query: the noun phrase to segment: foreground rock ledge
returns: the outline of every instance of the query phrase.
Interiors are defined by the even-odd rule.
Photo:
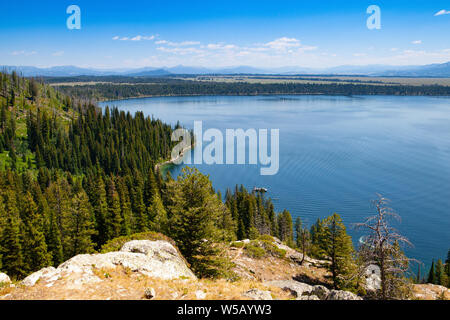
[[[312,286],[310,285],[292,280],[277,280],[275,281],[269,281],[265,282],[266,285],[271,286],[277,287],[290,292],[299,300],[362,300],[362,298],[352,293],[347,291],[335,290],[329,290],[325,287],[321,285]]]
[[[57,268],[51,267],[42,269],[32,274],[23,280],[22,284],[26,286],[31,286],[35,285],[37,281],[45,281],[48,288],[56,281],[63,278],[70,281],[73,288],[78,288],[85,283],[90,283],[101,282],[100,278],[96,276],[95,270],[109,269],[121,266],[133,272],[137,272],[150,277],[159,279],[168,280],[180,278],[185,278],[196,279],[196,277],[188,267],[185,261],[172,244],[166,241],[134,240],[124,244],[120,251],[101,254],[84,254],[75,256],[62,264]]]

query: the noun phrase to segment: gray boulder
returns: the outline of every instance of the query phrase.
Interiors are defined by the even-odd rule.
[[[326,300],[330,292],[325,286],[321,285],[317,285],[315,286],[314,286],[311,292],[311,295],[315,295],[316,296],[321,300]]]
[[[52,267],[43,269],[37,272],[32,274],[23,280],[22,284],[26,286],[33,286],[39,280],[45,281],[47,286],[52,286],[55,281],[62,278],[67,279],[71,282],[74,288],[78,288],[85,283],[94,283],[103,281],[93,273],[93,269],[113,269],[119,266],[130,269],[131,271],[143,274],[153,278],[163,279],[165,280],[176,279],[181,277],[195,279],[196,277],[187,266],[185,261],[173,246],[168,241],[151,241],[147,240],[137,241],[138,240],[125,243],[120,252],[111,252],[103,254],[84,254],[75,256],[62,264],[56,269]]]
[[[4,273],[0,273],[0,284],[10,284],[11,282],[11,281],[8,275]]]
[[[273,300],[272,296],[270,292],[271,291],[265,291],[257,289],[251,289],[242,295],[252,300]]]
[[[292,280],[273,280],[275,281],[271,281],[265,282],[265,285],[270,286],[277,287],[282,289],[286,291],[290,291],[295,297],[300,297],[303,295],[310,295],[313,289],[314,288],[310,285]]]
[[[297,298],[296,300],[321,300],[320,298],[315,295],[311,295],[309,296],[302,296]]]
[[[347,291],[335,290],[331,290],[328,296],[327,300],[363,300],[363,299],[355,294],[352,293]]]

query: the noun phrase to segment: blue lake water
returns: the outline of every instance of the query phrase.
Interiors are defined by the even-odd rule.
[[[147,98],[105,102],[101,106],[110,105],[129,112],[141,111],[174,125],[179,120],[184,127],[192,128],[194,121],[203,121],[203,129],[214,128],[220,129],[225,136],[225,129],[280,129],[280,162],[278,175],[261,177],[259,165],[196,165],[202,173],[209,174],[215,188],[223,193],[237,184],[242,184],[250,189],[256,186],[268,188],[277,210],[288,209],[294,217],[299,216],[311,224],[319,217],[323,218],[335,212],[341,214],[356,244],[361,234],[349,226],[375,213],[370,201],[379,193],[391,200],[391,206],[402,218],[401,223],[396,223],[395,227],[412,241],[415,247],[406,250],[409,255],[429,265],[432,258],[445,258],[450,247],[450,98],[426,97],[363,96],[349,97],[321,96],[285,96],[239,97],[208,96],[204,97],[175,97]],[[178,175],[183,165],[171,168],[172,176]]]

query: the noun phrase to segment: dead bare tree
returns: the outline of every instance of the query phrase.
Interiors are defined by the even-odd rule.
[[[388,206],[389,200],[377,194],[378,199],[373,201],[377,214],[368,218],[362,223],[355,224],[356,227],[368,231],[368,235],[364,237],[358,253],[364,270],[370,265],[377,265],[380,269],[381,288],[378,296],[383,300],[400,298],[409,290],[405,276],[409,267],[409,263],[413,260],[406,257],[401,249],[401,245],[413,246],[408,239],[397,232],[390,224],[391,219],[400,221],[400,217]]]

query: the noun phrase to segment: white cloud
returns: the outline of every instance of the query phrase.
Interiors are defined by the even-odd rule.
[[[130,37],[124,37],[114,36],[112,39],[112,40],[117,41],[117,40],[122,41],[142,41],[146,40],[148,41],[156,39],[154,35],[148,36],[136,35],[138,36]]]
[[[293,48],[302,46],[301,45],[300,40],[293,38],[281,37],[283,38],[274,39],[276,40],[267,43],[264,45],[272,49],[276,50],[283,51],[289,48]]]
[[[29,56],[37,54],[37,52],[35,51],[31,51],[31,52],[23,50],[19,51],[13,51],[11,54],[11,55],[16,56],[22,55],[27,56]]]
[[[209,44],[205,47],[208,49],[213,50],[230,50],[239,48],[235,45],[231,44],[218,43],[216,44]]]
[[[412,44],[418,45],[422,44],[422,40],[414,40],[416,41],[412,41]]]
[[[434,15],[435,16],[447,15],[450,14],[450,11],[444,10],[445,9],[441,10]]]
[[[354,53],[353,56],[358,57],[364,57],[368,55],[365,53]]]
[[[55,52],[51,55],[56,57],[63,56],[64,55],[64,51],[59,51]]]
[[[196,48],[188,47],[190,48],[176,48],[158,47],[157,50],[168,53],[184,55],[191,54],[199,54],[203,53],[203,51]]]
[[[200,65],[214,67],[236,65],[242,65],[265,66],[271,65],[278,66],[304,64],[304,59],[310,59],[317,60],[318,54],[311,53],[319,48],[315,46],[307,46],[302,44],[299,39],[285,37],[281,37],[266,43],[258,43],[242,46],[231,43],[220,42],[216,43],[202,44],[193,41],[173,42],[166,40],[161,40],[155,41],[155,44],[160,45],[156,50],[167,55],[158,60],[168,61],[161,64],[168,65],[170,60],[173,64],[195,65]]]
[[[179,46],[185,46],[198,45],[201,43],[197,41],[191,41],[173,42],[165,40],[159,40],[154,43],[161,45],[162,44],[164,44],[170,46],[178,47]]]

